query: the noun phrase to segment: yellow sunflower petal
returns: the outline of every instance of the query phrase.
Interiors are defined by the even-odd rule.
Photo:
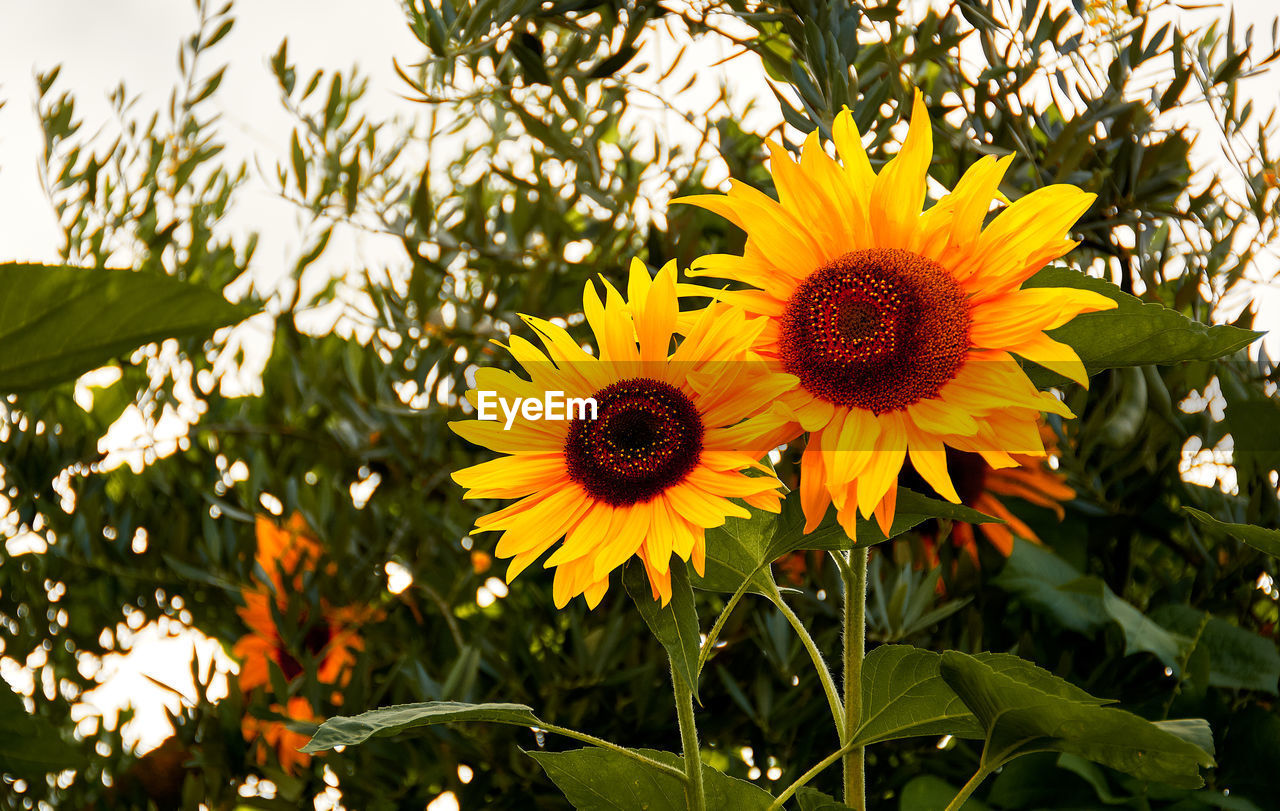
[[[861,136],[850,110],[846,107],[837,115],[833,124],[833,139],[854,193],[858,200],[869,202],[875,180],[875,174],[861,140]]]
[[[910,226],[922,210],[925,197],[928,170],[932,155],[932,128],[922,94],[917,90],[915,96],[908,134],[899,153],[882,168],[875,181],[870,210],[870,223],[878,248],[905,247],[911,243]]]
[[[909,458],[913,467],[930,486],[947,500],[957,504],[961,503],[961,499],[956,490],[948,470],[946,449],[941,439],[920,430],[908,421],[905,426],[906,430]]]

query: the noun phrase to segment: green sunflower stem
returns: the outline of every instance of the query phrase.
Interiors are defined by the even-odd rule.
[[[672,676],[674,695],[681,736],[686,779],[685,792],[689,811],[707,811],[705,792],[701,767],[700,746],[694,719],[693,699],[692,690],[672,665]]]
[[[861,673],[865,652],[868,549],[864,547],[851,550],[844,559],[845,566],[839,566],[844,584],[844,729],[843,740],[852,741],[861,722],[862,708]],[[857,746],[849,749],[843,758],[844,803],[858,811],[866,810],[865,785],[865,747]]]

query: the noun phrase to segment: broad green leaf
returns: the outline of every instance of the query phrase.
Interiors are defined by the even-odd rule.
[[[944,811],[960,789],[935,775],[925,774],[914,778],[903,787],[898,804],[899,811]],[[988,811],[988,806],[971,796],[962,806],[963,811]]]
[[[545,771],[577,811],[688,811],[682,783],[673,776],[613,751],[593,747],[563,752],[527,752]],[[730,777],[704,764],[702,768],[708,809],[746,811],[767,809],[774,799],[769,793],[745,781]],[[642,749],[636,751],[650,758],[683,770],[683,758],[668,752]]]
[[[672,598],[666,606],[654,599],[643,567],[638,561],[630,561],[624,572],[624,585],[650,630],[666,650],[674,668],[697,695],[700,633],[693,593],[685,563],[677,561],[671,567]]]
[[[1196,788],[1204,784],[1197,768],[1214,764],[1212,753],[1186,740],[1188,733],[1203,741],[1202,731],[1191,732],[1191,725],[1207,726],[1204,721],[1184,721],[1177,729],[1179,735],[1119,708],[1102,706],[1097,699],[1081,700],[1075,696],[1082,692],[1030,663],[1003,655],[998,664],[951,650],[942,654],[941,676],[963,700],[987,732],[982,765],[992,771],[1015,757],[1032,752],[1051,751],[1074,754],[1142,779],[1166,783],[1181,788]]]
[[[58,730],[49,720],[28,713],[20,696],[11,691],[6,684],[0,684],[0,773],[33,781],[43,781],[46,774],[71,769],[82,768],[85,764],[83,755],[73,746],[62,738]]]
[[[1225,533],[1250,546],[1274,557],[1280,557],[1280,531],[1247,524],[1222,522],[1207,513],[1194,508],[1184,506],[1182,509],[1202,524],[1212,529]]]
[[[68,381],[142,345],[170,338],[196,338],[209,336],[220,327],[240,321],[253,313],[251,309],[228,302],[219,292],[164,275],[123,270],[95,270],[24,264],[0,264],[0,392],[20,392]]]
[[[1188,638],[1171,633],[1119,597],[1100,579],[1083,575],[1070,564],[1046,548],[1016,539],[1014,549],[1005,567],[993,583],[1051,615],[1067,629],[1091,635],[1112,621],[1118,624],[1126,640],[1126,655],[1141,652],[1153,653],[1167,667],[1179,672],[1181,657],[1189,643]]]
[[[799,807],[799,811],[854,811],[851,807],[839,802],[829,795],[816,789],[806,786],[801,788],[794,794]]]
[[[967,707],[940,675],[941,655],[907,645],[883,645],[873,650],[864,661],[862,675],[862,720],[854,739],[865,744],[916,736],[952,734],[957,737],[982,739],[984,731]]]
[[[749,507],[751,518],[728,518],[724,525],[706,530],[706,563],[704,575],[692,577],[694,585],[704,590],[734,592],[745,585],[745,590],[766,596],[774,595],[777,589],[768,570],[768,563],[778,556],[769,556],[769,551],[779,516]]]
[[[1161,606],[1153,612],[1152,619],[1176,633],[1192,637],[1199,631],[1197,647],[1209,655],[1209,685],[1229,689],[1245,689],[1260,690],[1276,695],[1280,672],[1280,656],[1275,643],[1218,617],[1206,617],[1206,613],[1185,605],[1169,603]]]
[[[1076,808],[1080,809],[1100,807],[1099,802],[1106,803],[1105,797],[1114,796],[1108,784],[1107,773],[1102,767],[1075,755],[1046,752],[1020,757],[1004,766],[995,778],[986,794],[986,801],[996,808],[1007,809]]]
[[[858,519],[856,544],[837,522],[834,510],[829,510],[822,523],[810,533],[804,533],[805,521],[798,494],[794,491],[784,500],[781,512],[777,515],[752,508],[750,519],[731,518],[721,527],[707,530],[707,565],[705,578],[694,578],[694,586],[708,590],[735,592],[745,582],[750,582],[746,590],[769,597],[775,587],[767,569],[767,564],[787,553],[801,549],[842,550],[874,545],[901,534],[927,520],[941,518],[974,523],[996,522],[1000,520],[970,508],[931,498],[900,486],[896,514],[888,538],[881,532],[875,521]]]
[[[1117,309],[1079,315],[1062,327],[1049,331],[1049,336],[1074,348],[1090,375],[1103,369],[1154,364],[1169,364],[1191,360],[1213,360],[1230,354],[1250,344],[1263,334],[1227,325],[1204,325],[1160,304],[1144,302],[1108,282],[1065,267],[1051,266],[1040,271],[1024,284],[1024,288],[1063,287],[1089,290],[1100,293],[1118,302]],[[1060,384],[1065,379],[1038,367],[1028,369],[1030,378],[1040,386]]]
[[[978,660],[995,673],[1007,676],[1048,695],[1079,703],[1103,706],[1116,703],[1113,699],[1098,698],[1062,678],[1015,655],[1003,653],[981,652],[970,657]]]
[[[322,723],[310,742],[300,750],[309,753],[327,750],[339,745],[348,746],[360,744],[375,736],[387,736],[417,727],[461,721],[501,723],[533,728],[543,723],[534,715],[530,707],[518,704],[502,703],[470,704],[458,702],[424,702],[378,708],[355,716],[331,718]]]
[[[888,536],[881,531],[877,521],[858,518],[856,543],[850,540],[837,522],[834,509],[830,509],[822,524],[807,536],[803,534],[804,521],[800,510],[798,495],[794,498],[794,519],[783,524],[774,544],[774,549],[780,549],[779,555],[798,549],[840,550],[875,545],[900,535],[926,521],[937,519],[948,519],[972,524],[991,523],[1004,523],[1001,519],[990,516],[969,507],[929,497],[904,487],[899,487],[895,515]],[[784,509],[784,518],[789,514]]]

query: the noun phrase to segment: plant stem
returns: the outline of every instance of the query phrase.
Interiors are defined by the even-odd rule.
[[[731,613],[746,592],[745,588],[740,588],[729,600],[715,621],[700,648],[697,664],[697,673],[700,674],[713,649],[718,638]]]
[[[844,710],[832,676],[815,642],[796,614],[785,602],[780,595],[773,600],[779,610],[792,626],[812,660],[827,698],[840,742],[843,746],[848,741]]]
[[[667,773],[677,778],[683,782],[688,779],[685,773],[674,767],[660,762],[635,751],[589,734],[568,728],[541,722],[539,728],[545,731],[581,741],[588,744],[615,752],[650,767]]]
[[[700,747],[694,719],[693,700],[691,687],[686,684],[673,665],[672,670],[673,687],[681,737],[686,777],[685,790],[689,811],[706,811],[707,808],[701,768]]]
[[[980,767],[979,769],[960,790],[952,800],[946,807],[945,811],[959,811],[976,789],[991,772],[984,767]]]
[[[844,732],[841,741],[853,741],[861,720],[861,672],[865,652],[868,549],[864,547],[851,550],[845,559],[846,566],[840,567],[845,588],[844,619]],[[859,811],[865,811],[865,746],[851,747],[844,756],[843,769],[844,774],[845,804]]]
[[[846,745],[821,761],[805,773],[780,794],[775,799],[766,811],[780,811],[785,803],[802,787],[812,780],[815,776],[839,760],[851,747]]]

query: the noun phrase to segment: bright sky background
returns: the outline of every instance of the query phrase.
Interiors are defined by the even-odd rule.
[[[0,127],[0,261],[56,261],[61,232],[39,182],[37,165],[43,142],[35,112],[34,71],[64,65],[57,89],[74,91],[86,135],[112,115],[106,97],[123,80],[131,94],[141,94],[140,111],[162,108],[178,75],[176,55],[180,39],[195,29],[196,17],[192,4],[178,0],[11,0],[0,8]],[[253,274],[268,287],[286,274],[300,252],[300,216],[254,168],[254,160],[269,176],[275,161],[284,159],[294,123],[282,109],[267,61],[287,35],[290,56],[302,78],[318,68],[345,69],[355,62],[370,81],[364,104],[372,116],[416,116],[423,109],[400,98],[403,85],[392,69],[392,58],[412,64],[423,52],[407,28],[398,2],[383,0],[355,3],[336,0],[272,0],[239,3],[235,30],[213,52],[211,59],[231,65],[213,105],[223,113],[219,133],[228,146],[228,162],[249,161],[250,181],[240,190],[228,226],[242,233],[257,229],[262,236]],[[113,677],[94,697],[108,718],[130,696],[143,705],[133,737],[144,749],[156,745],[165,733],[159,691],[150,689],[141,672],[191,692],[188,664],[193,649],[230,665],[214,644],[167,626],[128,629],[145,655],[119,658],[108,663]],[[756,95],[763,102],[746,126],[762,133],[779,120],[776,104],[759,79],[737,62],[732,68],[698,70],[691,108],[714,95],[718,83],[730,75],[743,99]],[[401,249],[395,242],[349,232],[332,242],[324,261],[336,268],[396,261]],[[1240,24],[1258,23],[1257,42],[1269,43],[1270,21],[1280,10],[1273,0],[1233,0]],[[1243,89],[1264,116],[1280,96],[1280,74],[1247,81]],[[1280,333],[1280,292],[1272,285],[1255,290],[1262,310],[1261,323]],[[1196,153],[1208,164],[1222,158],[1212,120],[1191,118],[1205,133]],[[730,53],[723,42],[700,45],[691,64],[709,65]],[[0,674],[16,686],[33,687],[30,670],[9,665]],[[654,37],[650,43],[650,58],[672,53]],[[1268,280],[1280,273],[1280,258],[1262,271]],[[1280,354],[1280,341],[1272,339],[1272,356]],[[651,123],[678,128],[666,117]],[[689,71],[672,82],[678,88]]]

